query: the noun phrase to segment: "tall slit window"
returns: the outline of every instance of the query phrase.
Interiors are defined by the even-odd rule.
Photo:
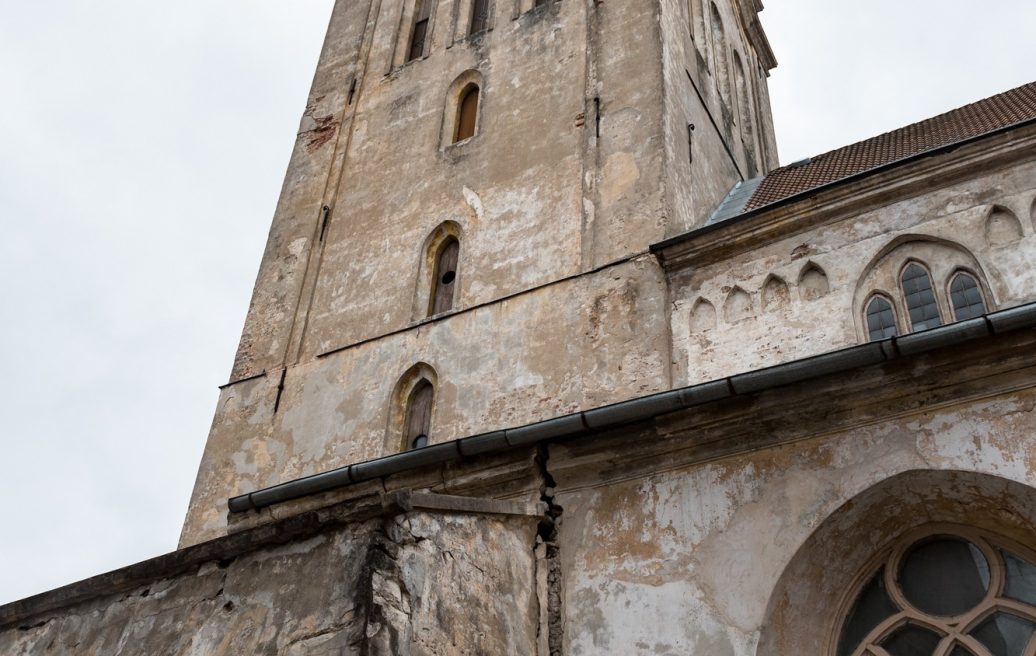
[[[951,304],[953,308],[955,320],[961,321],[984,315],[987,311],[981,291],[975,278],[965,272],[958,272],[952,279],[950,287]]]
[[[931,284],[931,280],[926,270],[916,263],[910,263],[904,270],[901,278],[901,282],[911,327],[914,332],[924,330],[942,325],[935,294]]]
[[[430,315],[436,315],[453,309],[455,295],[460,244],[456,239],[451,238],[443,244],[437,257],[434,273],[434,284],[431,299]]]
[[[891,303],[886,299],[880,296],[874,296],[867,305],[866,312],[866,319],[869,341],[877,341],[898,335],[895,315]]]
[[[477,85],[471,84],[462,92],[459,104],[454,139],[454,143],[473,137],[476,130],[480,91]]]
[[[471,23],[470,25],[469,34],[475,34],[483,31],[488,28],[490,11],[489,0],[473,0]]]
[[[405,429],[405,448],[410,449],[423,448],[429,444],[432,412],[434,397],[434,389],[431,383],[426,380],[422,380],[415,387],[408,398]]]
[[[423,56],[425,49],[426,40],[428,35],[428,29],[431,10],[432,0],[417,0],[417,9],[407,57],[407,61],[411,61],[419,58]]]

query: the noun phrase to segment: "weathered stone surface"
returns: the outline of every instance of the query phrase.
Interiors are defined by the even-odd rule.
[[[277,546],[261,548],[227,561],[209,561],[186,574],[157,580],[123,594],[96,598],[23,621],[18,625],[0,628],[0,653],[16,655],[128,655],[178,654],[365,655],[534,654],[539,612],[535,584],[535,554],[536,518],[413,512],[384,519],[372,519]]]
[[[182,535],[183,547],[226,533],[225,499],[240,493],[401,450],[397,394],[402,379],[417,367],[436,379],[431,442],[514,426],[663,390],[671,386],[667,283],[648,247],[658,240],[699,225],[738,177],[775,165],[764,80],[773,60],[751,9],[724,0],[716,4],[725,28],[724,43],[709,45],[703,34],[690,41],[688,8],[682,3],[493,1],[489,30],[468,35],[471,0],[432,2],[425,56],[405,61],[415,1],[337,2],[270,235],[231,380],[267,374],[223,388]],[[428,248],[442,232],[461,242],[452,312],[428,321],[428,301],[435,260]],[[481,85],[476,136],[450,143],[460,80]],[[745,66],[745,103],[735,98],[733,68],[720,75],[711,52],[737,54]],[[695,124],[693,162],[686,149],[688,123]]]

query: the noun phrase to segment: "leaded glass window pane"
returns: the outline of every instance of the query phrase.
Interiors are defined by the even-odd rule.
[[[1036,627],[1033,622],[1007,613],[997,612],[973,631],[971,635],[986,647],[993,656],[1022,656],[1025,648],[1028,644]]]
[[[899,574],[900,585],[907,600],[923,612],[941,616],[956,616],[973,608],[985,597],[990,578],[989,566],[981,551],[969,542],[954,538],[939,538],[919,545],[907,554]]]
[[[910,324],[913,331],[921,331],[942,325],[934,292],[929,275],[921,266],[911,263],[904,271],[901,279],[906,306],[909,314]]]
[[[956,321],[961,321],[981,316],[987,312],[978,284],[972,276],[965,273],[958,273],[953,278],[950,289],[951,301]]]
[[[941,639],[939,635],[928,629],[912,625],[907,625],[894,633],[882,643],[882,647],[892,656],[932,656],[933,652],[938,645]]]
[[[876,295],[868,304],[866,310],[866,319],[869,341],[876,341],[898,335],[896,324],[895,315],[890,303],[882,297]]]
[[[1036,567],[1024,560],[1006,551],[1002,551],[1005,567],[1006,580],[1004,593],[1006,597],[1032,605],[1036,607]]]
[[[896,610],[885,588],[883,568],[862,591],[845,623],[838,650],[838,656],[849,656],[858,644],[864,640],[871,631],[883,621],[895,614]]]

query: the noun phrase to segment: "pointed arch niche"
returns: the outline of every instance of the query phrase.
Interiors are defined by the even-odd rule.
[[[779,276],[772,274],[768,277],[762,288],[762,297],[763,309],[766,311],[772,311],[788,305],[790,299],[790,295],[788,286],[783,279]]]
[[[1012,211],[1000,205],[996,205],[991,208],[985,224],[985,234],[987,242],[990,246],[1004,246],[1022,238],[1023,234],[1022,224]]]
[[[413,312],[413,320],[417,321],[449,311],[457,307],[460,294],[460,261],[462,245],[462,229],[459,223],[452,221],[445,221],[435,228],[429,235],[422,246]]]
[[[912,470],[884,479],[848,500],[830,515],[804,540],[781,574],[771,594],[763,621],[757,656],[800,654],[831,656],[913,653],[935,656],[957,656],[961,653],[986,656],[997,651],[981,647],[1003,636],[1004,626],[1036,617],[1036,587],[1024,575],[1036,570],[1036,488],[989,474],[962,471]],[[957,603],[944,618],[918,610],[931,604]],[[1024,591],[1007,587],[1023,573]],[[1031,634],[1023,638],[1031,654],[1036,645]],[[1006,611],[1007,617],[990,631],[989,620],[1002,618]],[[920,650],[899,652],[904,643]],[[911,559],[925,561],[920,572]],[[993,575],[983,580],[982,567]],[[968,647],[964,652],[954,651],[959,644]]]
[[[427,363],[419,362],[408,369],[400,378],[393,390],[389,406],[389,413],[384,446],[385,453],[390,454],[420,448],[434,442],[435,412],[436,393],[438,389],[438,377],[436,371]]]
[[[813,301],[827,294],[830,290],[830,285],[827,275],[821,267],[813,262],[808,262],[799,274],[798,283],[799,296],[803,301]]]

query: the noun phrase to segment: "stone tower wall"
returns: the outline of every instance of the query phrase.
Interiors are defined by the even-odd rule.
[[[253,296],[230,384],[222,392],[182,536],[184,546],[216,536],[224,530],[227,497],[401,450],[399,391],[408,371],[425,370],[436,379],[431,442],[522,424],[667,389],[671,384],[665,278],[647,247],[673,232],[704,221],[702,213],[730,177],[719,174],[730,158],[726,150],[703,139],[696,158],[703,200],[691,207],[673,170],[669,115],[688,91],[672,63],[689,36],[668,23],[681,6],[648,2],[597,3],[562,0],[541,5],[501,0],[491,4],[490,30],[468,35],[469,2],[441,0],[431,3],[429,43],[422,58],[404,62],[413,1],[375,0],[337,4]],[[454,309],[428,318],[433,243],[443,233],[460,240]],[[453,145],[451,137],[457,94],[467,80],[481,85],[476,136]],[[721,3],[728,27],[728,45],[750,53],[740,6]]]

